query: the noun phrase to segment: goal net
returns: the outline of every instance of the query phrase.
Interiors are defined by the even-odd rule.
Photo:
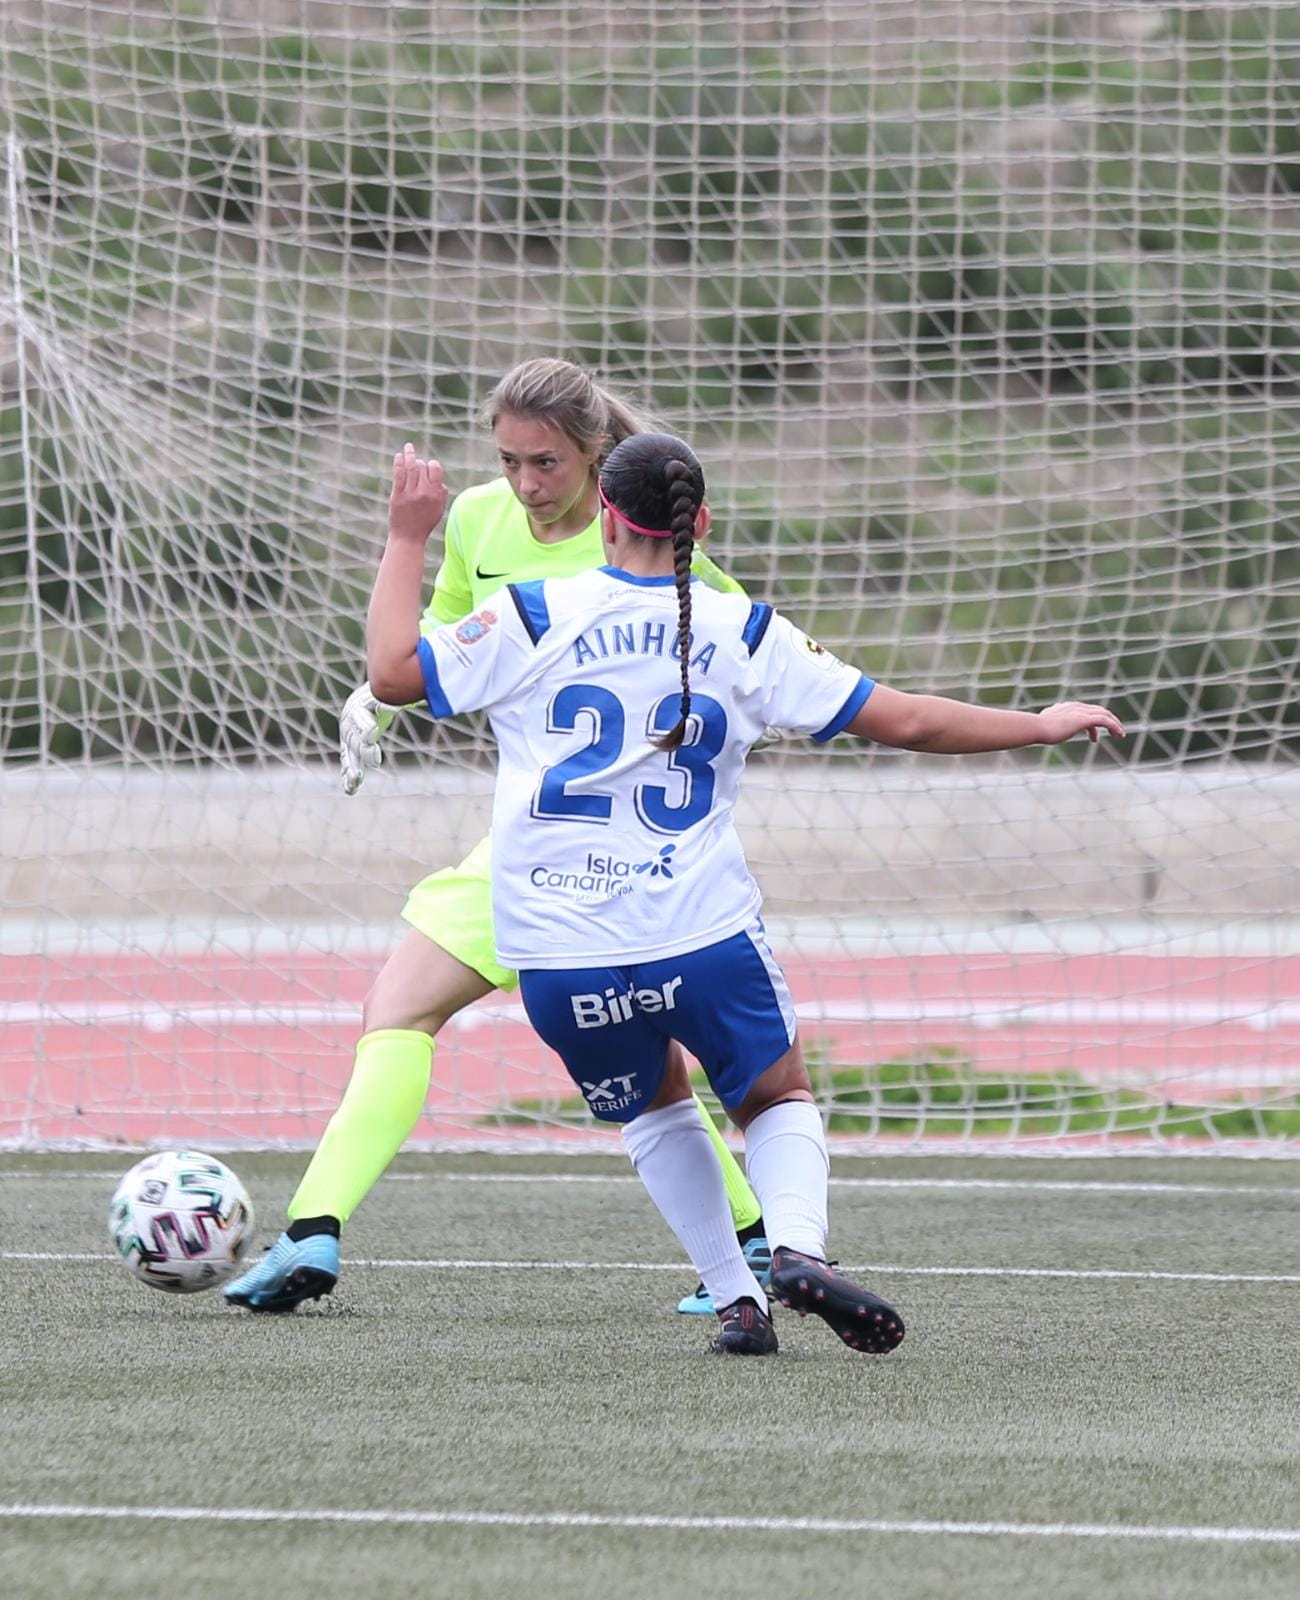
[[[835,650],[889,685],[1030,708],[1068,697],[1109,702],[1129,724],[1126,742],[967,761],[780,740],[754,754],[740,820],[832,1133],[884,1150],[1293,1150],[1300,1124],[1296,633],[1300,591],[1300,6],[918,0],[439,3],[12,0],[0,19],[0,873],[5,911],[0,1021],[0,1141],[314,1142],[347,1077],[365,989],[398,936],[404,889],[464,853],[484,830],[493,750],[481,722],[436,729],[415,710],[388,737],[386,767],[346,799],[335,766],[336,711],[362,669],[363,612],[382,536],[386,462],[407,437],[440,456],[455,487],[492,476],[494,455],[473,414],[497,377],[520,358],[553,353],[583,362],[693,440],[709,473],[716,559]],[[464,1012],[443,1030],[422,1140],[599,1140],[562,1073],[505,994]]]

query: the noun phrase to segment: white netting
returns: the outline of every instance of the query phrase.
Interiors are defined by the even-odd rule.
[[[737,5],[561,0],[469,5],[46,3],[0,16],[4,219],[0,247],[0,731],[7,967],[0,1066],[0,1137],[313,1138],[347,1074],[356,1008],[408,883],[471,843],[482,820],[487,750],[481,727],[437,734],[413,716],[388,747],[421,759],[344,801],[329,770],[337,705],[359,675],[362,615],[381,533],[385,460],[406,436],[437,450],[457,486],[493,471],[472,413],[496,376],[524,355],[557,353],[592,364],[693,439],[708,468],[717,557],[736,575],[887,683],[1028,706],[1063,696],[1109,700],[1131,725],[1128,745],[969,764],[785,747],[755,759],[745,826],[836,1128],[905,1135],[988,1133],[991,1144],[1207,1128],[1179,1106],[1228,1105],[1207,1131],[1283,1142],[1300,1124],[1292,923],[1297,861],[1295,632],[1300,612],[1300,6],[807,0]],[[507,1005],[462,1019],[441,1053],[428,1137],[554,1124],[564,1087]]]

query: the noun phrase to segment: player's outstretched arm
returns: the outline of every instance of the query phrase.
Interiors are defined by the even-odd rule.
[[[394,459],[388,518],[388,536],[372,593],[366,624],[368,682],[378,701],[400,706],[423,697],[424,685],[417,654],[423,598],[423,580],[426,545],[446,510],[448,496],[440,464],[417,456],[413,444],[407,443]]]
[[[965,703],[937,696],[908,694],[878,684],[844,731],[898,748],[942,754],[972,754],[1018,748],[1035,744],[1058,744],[1084,732],[1095,743],[1102,732],[1122,738],[1126,733],[1118,718],[1105,707],[1069,701],[1036,713],[1015,711]]]

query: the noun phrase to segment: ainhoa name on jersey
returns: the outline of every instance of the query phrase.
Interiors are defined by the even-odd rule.
[[[580,666],[587,662],[622,655],[637,655],[680,658],[679,638],[669,622],[614,623],[594,627],[579,635],[573,642],[574,664]],[[717,645],[708,640],[695,652],[695,634],[689,634],[690,668],[703,676],[707,674],[716,654]]]

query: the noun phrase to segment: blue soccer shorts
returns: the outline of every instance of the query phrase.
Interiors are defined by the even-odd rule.
[[[761,922],[746,931],[687,954],[610,967],[521,971],[519,992],[537,1034],[560,1056],[596,1118],[619,1123],[631,1121],[654,1101],[663,1080],[670,1040],[676,1040],[700,1061],[715,1092],[728,1110],[738,1109],[761,1074],[789,1050],[796,1036],[795,1012],[785,976],[769,949]]]

